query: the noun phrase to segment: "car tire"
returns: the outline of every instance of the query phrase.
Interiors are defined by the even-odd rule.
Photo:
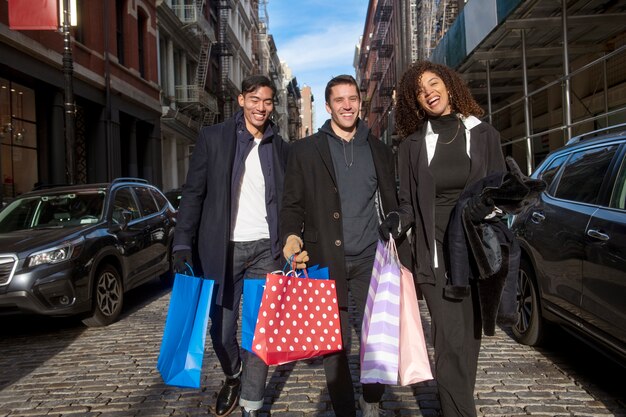
[[[92,315],[84,319],[83,323],[90,327],[99,327],[106,326],[116,321],[122,310],[124,294],[122,279],[117,269],[110,265],[105,265],[98,270],[95,278],[93,299],[92,300]]]
[[[542,342],[544,335],[545,325],[541,316],[541,310],[539,292],[536,279],[535,274],[530,262],[526,259],[522,259],[520,265],[518,277],[517,310],[517,323],[513,326],[512,331],[515,338],[520,343],[532,346],[537,346]]]

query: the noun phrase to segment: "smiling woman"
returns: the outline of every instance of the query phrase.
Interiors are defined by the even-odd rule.
[[[476,417],[476,409],[473,389],[481,343],[482,327],[477,283],[479,276],[470,260],[471,254],[461,251],[451,243],[457,226],[454,219],[467,218],[478,227],[486,222],[486,217],[493,216],[494,204],[482,200],[480,193],[472,193],[473,185],[491,174],[502,174],[505,168],[498,131],[479,119],[483,112],[458,74],[448,67],[426,61],[417,61],[406,70],[399,83],[395,118],[397,130],[402,139],[398,153],[398,163],[400,175],[399,208],[393,216],[388,216],[380,227],[384,235],[400,236],[411,227],[415,230],[412,245],[416,268],[416,277],[431,314],[435,355],[435,371],[443,416]],[[460,275],[467,279],[466,285],[457,285]]]

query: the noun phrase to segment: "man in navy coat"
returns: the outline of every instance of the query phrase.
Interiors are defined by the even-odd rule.
[[[236,408],[238,397],[244,416],[256,416],[262,406],[268,367],[259,357],[245,350],[241,356],[237,337],[237,325],[244,278],[263,277],[268,273],[280,268],[280,243],[278,215],[280,209],[288,147],[269,118],[273,110],[275,89],[267,77],[258,75],[246,78],[242,83],[242,92],[237,99],[242,110],[224,122],[201,130],[192,156],[179,208],[173,249],[174,271],[183,273],[188,269],[185,263],[192,264],[192,252],[196,243],[203,276],[215,280],[215,303],[211,308],[211,324],[210,333],[214,349],[226,378],[225,382],[218,395],[214,413],[219,417],[228,415]]]

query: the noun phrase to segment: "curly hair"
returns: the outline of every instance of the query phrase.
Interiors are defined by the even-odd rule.
[[[398,85],[395,118],[397,133],[404,138],[419,129],[428,119],[428,114],[424,112],[417,99],[419,82],[424,72],[428,71],[434,73],[442,79],[451,97],[450,102],[452,112],[459,113],[466,117],[472,115],[480,118],[485,112],[474,99],[468,87],[457,72],[446,66],[428,61],[416,61],[404,72]]]

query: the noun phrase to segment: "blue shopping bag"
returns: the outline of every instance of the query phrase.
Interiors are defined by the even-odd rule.
[[[199,388],[209,315],[214,285],[215,281],[182,274],[176,274],[170,300],[157,366],[164,382],[168,385],[183,387]]]
[[[265,285],[265,278],[259,279],[245,279],[243,293],[242,318],[242,334],[241,347],[253,353],[252,346],[252,342],[254,334],[260,306]],[[328,267],[320,268],[318,264],[306,269],[309,278],[322,279],[329,279]]]
[[[252,353],[252,342],[253,338],[258,314],[266,281],[264,277],[260,279],[245,279],[244,282],[243,296],[242,315],[242,335],[241,346]]]
[[[326,267],[320,268],[319,265],[315,265],[306,269],[308,277],[310,278],[321,279],[329,279],[329,276],[328,267]]]

